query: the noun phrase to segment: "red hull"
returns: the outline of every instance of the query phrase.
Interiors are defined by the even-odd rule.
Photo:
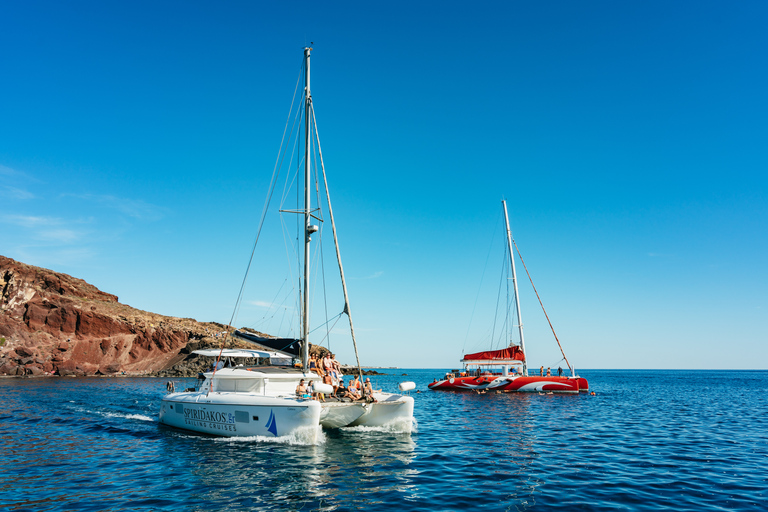
[[[429,389],[437,390],[460,391],[491,391],[514,392],[544,392],[571,393],[588,392],[587,380],[579,377],[535,376],[518,376],[484,375],[479,377],[473,376],[459,376],[433,382],[428,385]]]

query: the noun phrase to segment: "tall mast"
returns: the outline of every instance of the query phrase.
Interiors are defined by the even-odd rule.
[[[310,47],[304,47],[305,69],[305,149],[304,162],[305,186],[304,209],[305,230],[304,261],[304,287],[302,325],[302,365],[305,371],[308,371],[309,349],[309,290],[310,256],[311,224],[311,206],[310,202],[311,180],[311,167],[310,163],[311,153],[311,120],[310,115],[311,109],[310,75]]]
[[[514,293],[516,308],[519,324],[519,332],[522,351],[525,359],[523,362],[523,375],[528,376],[527,363],[527,357],[525,353],[525,347],[523,333],[523,324],[520,307],[518,288],[516,280],[516,274],[512,241],[511,231],[509,223],[506,201],[502,200],[503,207],[505,218],[507,237],[510,260],[511,264]]]

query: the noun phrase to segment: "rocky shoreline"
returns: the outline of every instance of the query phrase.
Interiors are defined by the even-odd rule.
[[[262,348],[253,343],[228,335],[234,328],[214,322],[199,322],[190,318],[169,317],[136,309],[119,302],[117,296],[102,291],[81,279],[0,256],[0,377],[91,376],[193,377],[211,367],[211,359],[191,352],[201,349],[238,348]],[[313,354],[320,356],[328,351],[323,347],[310,346]],[[363,375],[378,375],[375,370],[365,369]],[[348,373],[358,373],[351,366]],[[269,336],[250,330],[260,336]]]

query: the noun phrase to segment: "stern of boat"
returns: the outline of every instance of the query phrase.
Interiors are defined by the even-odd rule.
[[[374,393],[373,396],[376,400],[376,402],[366,404],[368,409],[363,415],[351,424],[351,426],[382,427],[390,427],[397,430],[410,433],[413,428],[413,420],[414,400],[412,396],[384,393]]]

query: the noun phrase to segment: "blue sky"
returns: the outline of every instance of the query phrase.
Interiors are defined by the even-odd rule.
[[[484,349],[483,334],[492,322],[500,254],[489,254],[492,240],[499,242],[500,199],[507,197],[514,234],[568,357],[577,368],[766,368],[768,338],[766,334],[768,227],[768,70],[768,6],[763,2],[390,2],[373,5],[363,2],[27,2],[0,3],[0,254],[85,279],[134,307],[167,315],[228,322],[250,252],[306,44],[313,41],[312,88],[363,364],[408,367],[454,367],[463,353]],[[277,250],[259,252],[238,325],[254,325],[284,270],[284,240],[276,236]],[[524,275],[520,278],[527,347],[531,365],[559,365],[559,352]],[[339,336],[332,346],[343,362],[352,362],[351,346]]]

